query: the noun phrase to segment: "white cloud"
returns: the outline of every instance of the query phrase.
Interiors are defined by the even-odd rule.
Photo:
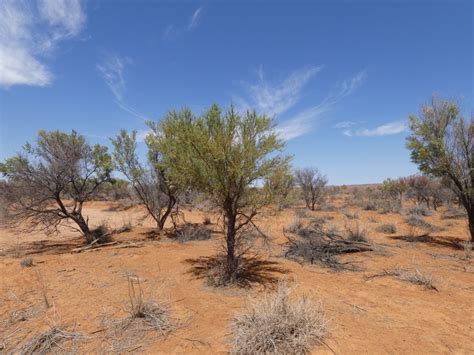
[[[113,95],[116,103],[118,107],[135,117],[143,121],[150,119],[125,103],[124,97],[126,88],[126,82],[124,76],[126,65],[132,63],[131,59],[125,57],[121,57],[115,54],[107,53],[96,67],[100,75],[103,79]]]
[[[257,73],[259,77],[259,83],[248,85],[247,89],[251,98],[252,105],[259,111],[269,115],[273,115],[277,116],[285,112],[294,106],[301,99],[301,92],[304,87],[322,68],[322,66],[302,69],[295,71],[288,77],[279,83],[272,85],[265,80],[263,70],[260,68]],[[236,101],[245,106],[244,100],[236,97]]]
[[[190,21],[188,25],[188,29],[191,30],[195,28],[196,28],[199,23],[200,17],[201,17],[202,7],[198,7],[200,8],[196,9],[191,17]]]
[[[402,121],[396,121],[385,124],[381,125],[372,129],[364,128],[359,128],[355,129],[351,127],[337,127],[340,128],[344,128],[342,132],[344,135],[349,136],[372,137],[391,135],[398,134],[407,131],[407,126],[406,122]]]
[[[44,57],[50,55],[59,42],[75,37],[82,31],[86,18],[79,0],[41,0],[36,3],[20,0],[2,0],[0,4],[0,85],[7,88],[16,85],[45,86],[52,82],[53,76],[49,68],[43,62]]]
[[[334,124],[334,128],[338,128],[342,129],[345,128],[349,128],[354,126],[358,123],[351,121],[344,121],[340,122],[335,125]]]
[[[191,16],[187,25],[178,26],[174,24],[169,24],[165,29],[163,33],[163,39],[167,40],[171,40],[176,38],[182,34],[186,32],[190,32],[197,28],[200,22],[202,15],[203,7],[201,6],[195,10]]]
[[[290,140],[311,132],[317,125],[326,113],[333,109],[339,102],[352,93],[362,84],[366,76],[365,72],[362,71],[350,78],[335,86],[321,103],[305,109],[296,114],[295,116],[281,123],[277,128],[277,132],[282,139],[286,140]]]

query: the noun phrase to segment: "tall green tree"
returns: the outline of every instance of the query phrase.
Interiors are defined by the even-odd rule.
[[[113,164],[110,156],[107,152],[107,147],[99,145],[92,146],[87,143],[84,137],[73,131],[69,134],[58,131],[47,132],[43,130],[38,133],[36,145],[26,144],[22,153],[8,159],[0,165],[0,171],[7,180],[2,192],[8,204],[6,220],[12,225],[19,227],[29,226],[31,229],[38,228],[51,233],[58,232],[59,225],[66,220],[73,221],[78,229],[84,236],[88,242],[92,242],[99,237],[89,228],[88,220],[83,214],[83,206],[85,202],[94,198],[99,191],[99,187],[110,180],[110,174],[113,168]]]
[[[467,212],[471,241],[474,241],[474,121],[472,113],[470,119],[462,116],[458,103],[449,100],[438,98],[432,98],[431,103],[422,107],[421,113],[417,116],[411,115],[409,121],[412,134],[407,139],[407,146],[411,152],[411,159],[419,168],[422,172],[440,178],[458,197]]]
[[[201,116],[195,117],[189,109],[171,112],[158,124],[150,125],[155,134],[150,137],[163,154],[163,161],[169,168],[173,181],[179,182],[182,187],[191,187],[196,190],[207,194],[224,215],[226,260],[225,277],[232,283],[239,266],[239,259],[237,251],[237,239],[245,227],[253,224],[253,220],[261,208],[271,202],[259,186],[277,170],[288,164],[289,158],[277,153],[283,149],[284,144],[276,135],[272,119],[249,110],[241,116],[232,107],[223,113],[217,105],[213,106]]]
[[[136,194],[145,207],[149,216],[151,216],[156,223],[159,230],[163,229],[166,221],[177,201],[176,195],[177,191],[176,187],[171,184],[167,172],[168,170],[162,162],[162,155],[155,145],[153,139],[147,139],[148,149],[148,164],[144,165],[139,160],[137,153],[136,131],[132,131],[129,135],[125,130],[122,130],[115,138],[111,140],[114,147],[113,157],[117,168],[127,178]]]

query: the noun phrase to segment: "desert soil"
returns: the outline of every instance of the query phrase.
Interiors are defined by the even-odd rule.
[[[110,245],[89,252],[75,253],[71,250],[84,244],[77,233],[64,228],[58,236],[51,237],[38,232],[22,233],[0,228],[0,345],[6,353],[20,343],[29,339],[52,323],[69,325],[87,337],[80,345],[78,352],[106,352],[111,346],[105,335],[102,319],[117,319],[125,316],[128,299],[127,274],[140,277],[145,297],[169,304],[177,328],[164,338],[149,333],[132,347],[135,352],[154,353],[217,353],[229,351],[229,323],[233,316],[245,310],[247,304],[269,290],[270,286],[259,286],[249,289],[215,289],[206,285],[206,280],[196,278],[189,273],[190,266],[186,259],[214,255],[221,248],[222,236],[217,225],[218,216],[194,210],[185,210],[186,221],[201,223],[206,215],[212,216],[214,234],[210,240],[181,243],[154,232],[153,223],[147,219],[139,221],[144,212],[138,207],[121,210],[114,210],[114,203],[96,202],[88,204],[86,212],[93,226],[105,221],[112,227],[119,227],[131,220],[133,230],[113,236],[116,242],[135,243],[136,247],[122,248],[123,244]],[[360,270],[336,272],[316,265],[302,264],[284,258],[285,239],[282,229],[294,220],[295,209],[269,210],[257,219],[259,226],[273,237],[271,246],[259,247],[259,254],[264,258],[277,262],[287,272],[278,276],[294,282],[296,294],[308,294],[323,305],[330,323],[325,343],[312,349],[314,353],[370,353],[374,354],[439,353],[474,354],[474,269],[472,261],[464,258],[459,242],[468,238],[465,220],[442,220],[439,211],[425,220],[444,229],[440,232],[431,233],[429,238],[408,238],[411,232],[400,214],[380,214],[374,211],[358,211],[359,223],[369,230],[369,238],[383,248],[383,252],[368,252],[344,256],[343,261],[355,261]],[[397,268],[413,269],[432,276],[438,291],[386,277],[366,280],[366,276]],[[309,212],[310,216],[333,215],[332,224],[343,226],[350,221],[339,211],[327,212]],[[376,232],[375,228],[383,223],[395,223],[398,232],[391,235]],[[33,257],[33,267],[21,267],[20,262],[26,257]],[[45,296],[50,306],[47,310]]]

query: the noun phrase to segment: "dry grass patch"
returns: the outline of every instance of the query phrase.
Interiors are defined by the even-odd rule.
[[[145,300],[143,291],[138,277],[132,276],[128,276],[128,284],[129,302],[127,310],[129,314],[127,317],[116,320],[110,320],[104,315],[103,320],[103,324],[106,331],[106,341],[108,342],[110,351],[119,352],[128,352],[137,349],[137,345],[145,336],[148,332],[153,331],[159,336],[165,336],[175,328],[175,324],[170,317],[170,311],[168,305],[163,303],[158,303],[153,300]]]
[[[233,336],[231,343],[232,352],[240,354],[282,354],[295,353],[299,354],[308,353],[313,346],[321,344],[326,333],[328,324],[321,304],[315,303],[306,295],[291,301],[289,296],[293,290],[285,283],[280,283],[276,292],[263,295],[262,299],[252,303],[247,311],[235,317],[232,321],[230,326]]]
[[[367,280],[380,277],[393,277],[401,281],[402,281],[422,286],[427,289],[434,290],[439,292],[438,288],[434,284],[433,277],[431,274],[427,275],[422,273],[416,268],[414,271],[398,268],[393,270],[385,270],[381,273],[368,276],[364,277]]]
[[[51,325],[49,329],[36,335],[19,347],[18,353],[26,355],[35,354],[64,353],[75,353],[80,342],[85,340],[85,337],[81,334],[74,331],[70,331],[68,326]]]

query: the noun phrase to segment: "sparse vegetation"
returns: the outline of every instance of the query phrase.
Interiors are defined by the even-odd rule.
[[[180,242],[207,240],[211,238],[211,232],[208,228],[203,225],[199,224],[186,223],[183,225],[178,227],[173,233],[173,238]]]
[[[231,344],[233,354],[283,354],[294,353],[299,354],[308,353],[315,346],[321,343],[327,331],[328,322],[321,304],[315,303],[307,296],[303,296],[292,301],[290,297],[292,290],[286,283],[280,283],[276,292],[264,295],[262,299],[251,304],[248,310],[233,319],[230,326],[232,334]]]
[[[423,274],[417,269],[413,271],[401,269],[400,267],[396,269],[387,271],[385,269],[382,273],[371,275],[366,277],[366,280],[368,280],[379,277],[385,277],[387,276],[394,277],[402,281],[407,282],[414,284],[423,286],[428,289],[439,291],[437,287],[434,284],[432,275],[427,275]]]
[[[397,231],[397,229],[395,225],[391,223],[389,224],[383,224],[377,227],[376,230],[378,232],[388,234],[395,234]]]

